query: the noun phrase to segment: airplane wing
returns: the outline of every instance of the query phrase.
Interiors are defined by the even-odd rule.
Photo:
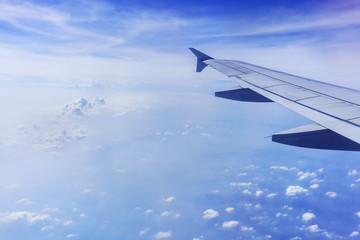
[[[272,135],[272,141],[285,144],[296,146],[320,149],[349,150],[360,151],[360,91],[309,79],[239,61],[229,60],[215,59],[193,48],[190,48],[197,58],[197,72],[201,72],[208,65],[238,82],[240,86],[235,88],[223,91],[215,92],[215,96],[238,101],[255,102],[275,102],[313,121],[314,124],[307,125],[277,133]]]

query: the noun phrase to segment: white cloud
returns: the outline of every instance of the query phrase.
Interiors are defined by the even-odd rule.
[[[0,222],[8,222],[8,223],[21,219],[26,219],[29,224],[33,224],[40,221],[43,222],[52,220],[49,214],[41,214],[34,212],[23,211],[19,211],[17,212],[4,213],[0,214]]]
[[[173,196],[171,196],[167,198],[163,201],[165,201],[169,203],[175,200],[175,197]]]
[[[286,217],[289,215],[285,213],[278,212],[278,214],[277,212],[275,216],[278,217],[282,217],[280,216]]]
[[[289,210],[293,210],[293,207],[287,206],[289,205],[284,205],[284,208]]]
[[[337,196],[338,195],[334,192],[326,192],[326,194],[325,195],[331,198],[333,198]]]
[[[263,193],[263,191],[259,190],[257,190],[255,195],[257,196],[257,197],[262,195]]]
[[[311,172],[305,172],[305,173],[301,171],[296,174],[299,176],[298,180],[303,180],[307,178],[313,178],[317,176],[315,172],[309,173]]]
[[[322,173],[324,171],[323,168],[321,168],[317,170],[318,172]]]
[[[348,175],[350,176],[359,174],[357,173],[359,172],[355,169],[348,171]]]
[[[316,233],[314,232],[319,232],[321,230],[318,226],[317,224],[313,225],[312,225],[307,228],[308,231],[311,232]]]
[[[322,179],[318,179],[314,178],[316,179],[311,180],[311,183],[320,183],[325,181]]]
[[[360,217],[360,211],[358,212],[354,213],[359,217]]]
[[[71,233],[67,235],[67,238],[74,238],[78,236],[77,234]]]
[[[202,234],[200,237],[196,237],[191,240],[199,240],[204,238],[204,236]]]
[[[319,187],[319,184],[313,184],[309,187],[312,189],[315,189]]]
[[[147,215],[152,213],[154,211],[151,209],[147,209],[144,213],[144,214],[148,214]]]
[[[44,226],[41,228],[41,231],[46,231],[55,229],[54,228],[54,226],[48,225]]]
[[[239,173],[235,176],[246,176],[247,174],[247,172],[242,172],[240,173]]]
[[[245,183],[241,182],[235,183],[237,182],[233,182],[229,184],[232,186],[244,187],[248,187],[252,185],[252,183],[250,182]]]
[[[286,171],[293,170],[298,170],[296,169],[298,168],[294,167],[289,168],[285,166],[272,166],[270,167],[271,169],[282,170]]]
[[[86,194],[92,192],[92,190],[90,189],[85,189],[81,191],[83,192],[82,193]]]
[[[358,231],[354,231],[348,235],[350,236],[348,237],[354,237],[359,235],[359,232]]]
[[[73,220],[70,220],[63,222],[64,227],[65,226],[69,226],[74,224],[74,221]]]
[[[224,210],[226,210],[226,212],[230,213],[234,212],[234,208],[232,207],[228,207]]]
[[[306,214],[305,212],[302,216],[302,220],[306,222],[312,220],[310,219],[314,219],[316,217],[313,213],[307,212]]]
[[[250,195],[251,193],[252,192],[247,189],[246,189],[241,192],[244,194]]]
[[[66,104],[63,109],[62,115],[69,114],[80,116],[86,113],[95,106],[102,105],[106,104],[105,103],[105,100],[101,98],[97,97],[92,101],[88,101],[88,100],[84,98],[80,98],[75,100],[71,103],[70,104]]]
[[[268,193],[266,197],[269,198],[273,198],[277,196],[277,194],[275,193],[269,193],[269,195]]]
[[[298,194],[307,193],[308,191],[308,190],[300,186],[289,186],[286,191],[286,195],[290,196],[294,196]]]
[[[170,212],[169,211],[165,211],[161,213],[161,216],[169,216],[170,214]]]
[[[154,235],[155,240],[156,239],[163,239],[170,238],[172,236],[172,232],[171,231],[163,232],[161,231],[157,233]]]
[[[222,227],[225,228],[231,228],[236,227],[239,223],[238,221],[230,220],[232,221],[227,221],[222,223]]]
[[[253,227],[248,227],[242,226],[241,229],[241,231],[253,231],[254,230]]]
[[[219,216],[219,212],[216,211],[212,209],[208,209],[204,211],[203,214],[203,218],[206,219],[211,219]]]
[[[57,212],[59,211],[59,208],[45,208],[41,211],[50,212],[54,212],[52,213]]]
[[[15,203],[19,204],[23,204],[27,205],[32,203],[31,200],[27,199],[28,198],[24,198],[19,200]]]
[[[140,231],[139,235],[141,236],[147,233],[147,232],[151,229],[147,227],[147,228],[144,229]]]

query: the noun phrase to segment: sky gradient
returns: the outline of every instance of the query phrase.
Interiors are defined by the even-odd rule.
[[[307,124],[308,120],[276,104],[242,103],[214,98],[212,92],[231,88],[237,85],[213,69],[207,68],[200,74],[195,72],[195,59],[187,47],[194,47],[214,57],[239,60],[322,81],[359,89],[360,61],[360,5],[358,1],[219,1],[215,0],[203,1],[8,1],[0,0],[0,160],[0,239],[191,239],[357,239],[360,231],[360,174],[359,153],[305,149],[272,143],[268,136],[280,131]]]

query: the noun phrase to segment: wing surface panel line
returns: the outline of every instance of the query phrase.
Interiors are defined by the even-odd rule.
[[[243,64],[251,66],[274,72],[286,75],[293,77],[299,78],[313,82],[322,84],[334,87],[336,87],[348,90],[354,91],[358,93],[360,93],[360,90],[350,88],[337,85],[320,81],[303,77],[292,74],[287,73],[276,70],[271,69],[253,64],[240,61],[236,60],[224,60],[222,61],[229,62],[236,64],[236,63],[233,62],[239,62]],[[251,71],[257,72],[256,71],[248,69]],[[238,65],[240,67],[245,68],[247,67],[243,67]],[[216,60],[221,60],[219,59],[213,59]],[[226,64],[225,66],[227,66]]]
[[[360,127],[360,125],[350,122],[346,119],[343,119],[327,113],[314,108],[299,102],[293,101],[293,100],[279,94],[273,92],[267,89],[263,88],[260,87],[252,83],[247,81],[240,78],[240,80],[245,82],[257,88],[259,88],[265,91],[282,98],[294,103],[302,106],[306,108],[310,109],[314,111],[325,115],[333,118],[347,123],[355,126]],[[360,117],[360,116],[358,117],[359,119]],[[239,78],[238,76],[237,78]],[[300,112],[299,114],[301,114]]]
[[[360,104],[359,104],[342,99],[336,97],[323,93],[317,91],[301,86],[295,84],[284,80],[279,79],[275,77],[270,76],[266,74],[254,70],[250,70],[252,71],[259,74],[273,79],[279,81],[283,82],[286,84],[293,85],[291,86],[302,88],[300,89],[304,89],[307,91],[311,92],[334,99],[349,103],[360,107]],[[336,87],[340,87],[340,86],[329,84],[314,80],[304,78],[297,76],[293,75],[296,77],[311,81],[314,81],[318,83],[335,86]],[[235,68],[222,63],[219,63],[224,65],[226,65],[225,66],[233,69],[234,70],[238,70]],[[240,76],[235,75],[235,77],[239,78]],[[264,68],[267,70],[274,71],[269,69],[268,69]],[[289,74],[278,72],[284,74],[289,75]],[[242,80],[244,81],[245,80],[241,79]],[[263,88],[261,87],[260,87],[258,88]],[[353,89],[352,89],[350,90],[355,90]],[[258,67],[257,65],[256,67]],[[356,89],[355,91],[357,91]]]

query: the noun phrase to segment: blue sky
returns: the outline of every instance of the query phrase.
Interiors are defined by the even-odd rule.
[[[1,1],[0,28],[0,117],[0,239],[300,239],[355,239],[359,236],[360,212],[358,196],[360,192],[360,171],[357,152],[326,151],[298,148],[272,143],[268,135],[309,123],[306,119],[275,104],[251,104],[216,99],[211,93],[237,85],[210,67],[200,74],[195,72],[195,59],[187,47],[195,47],[214,57],[240,60],[315,79],[359,89],[360,35],[360,6],[358,1],[205,1]]]

